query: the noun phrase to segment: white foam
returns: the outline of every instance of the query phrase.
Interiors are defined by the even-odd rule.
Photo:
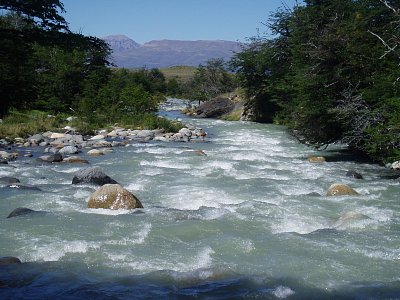
[[[212,260],[212,255],[215,254],[214,250],[210,247],[208,246],[203,249],[199,251],[199,252],[193,259],[191,263],[182,265],[180,266],[183,267],[183,271],[193,271],[198,269],[202,269],[211,267],[213,259]]]
[[[63,169],[65,170],[61,170],[58,172],[65,173],[69,174],[74,173],[82,169],[81,167],[71,167],[73,168]]]
[[[255,246],[254,243],[250,240],[242,240],[239,245],[240,245],[240,247],[243,251],[245,253],[249,253],[254,250],[255,250]]]
[[[145,184],[143,183],[131,182],[133,183],[129,183],[126,187],[127,190],[132,191],[141,191],[145,190]]]
[[[172,160],[164,160],[148,161],[144,160],[140,162],[141,167],[142,166],[149,166],[161,168],[174,169],[186,170],[191,169],[191,166],[188,164],[182,163]]]
[[[131,246],[139,244],[143,244],[150,233],[152,228],[152,226],[149,222],[143,225],[143,226],[140,230],[136,232],[132,232],[128,233],[128,236],[121,238],[123,239],[115,240],[110,240],[106,242],[106,244],[117,245],[127,246]]]
[[[77,240],[73,241],[67,241],[55,240],[53,237],[48,243],[38,246],[37,240],[31,247],[31,251],[28,252],[31,257],[28,261],[58,261],[68,254],[71,253],[86,253],[90,250],[99,249],[101,245],[97,242],[90,242]]]
[[[185,257],[180,256],[170,257],[167,256],[162,259],[160,258],[155,258],[148,260],[139,259],[132,262],[132,257],[128,258],[127,255],[122,266],[131,268],[137,272],[148,272],[160,270],[169,270],[177,272],[197,272],[199,277],[200,276],[206,278],[210,277],[214,274],[204,269],[211,268],[213,260],[212,256],[215,252],[211,247],[207,246],[202,249],[195,255],[192,256],[188,259]],[[130,258],[129,262],[125,261]],[[199,271],[206,271],[204,272],[198,272]]]
[[[395,261],[400,260],[400,252],[399,250],[395,251],[374,250],[358,249],[357,249],[356,252],[362,254],[367,257],[375,259],[381,259],[391,261]]]
[[[101,209],[103,208],[94,209],[86,208],[88,209],[80,210],[80,212],[85,213],[91,214],[108,215],[116,216],[119,215],[128,214],[132,213],[132,210],[118,209],[119,210],[107,209]]]
[[[224,191],[217,190],[210,188],[206,192],[202,189],[196,189],[195,187],[191,189],[187,188],[184,193],[178,191],[175,193],[170,193],[166,195],[163,199],[164,205],[170,208],[174,208],[184,210],[198,210],[201,206],[215,208],[224,207],[229,204],[237,204],[241,203],[245,201],[245,199],[239,199],[234,196],[226,194]]]
[[[285,299],[290,296],[295,294],[295,292],[291,289],[288,287],[283,286],[279,286],[271,293],[275,296],[280,299]]]
[[[272,233],[276,234],[278,233],[293,232],[301,234],[307,234],[315,231],[321,229],[329,228],[330,227],[327,221],[326,222],[322,222],[311,217],[306,215],[303,216],[298,214],[293,214],[285,213],[283,217],[279,223],[278,219],[271,227]]]

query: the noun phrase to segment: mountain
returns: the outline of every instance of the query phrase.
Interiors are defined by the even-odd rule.
[[[197,66],[200,64],[205,64],[208,59],[215,58],[222,58],[228,61],[235,52],[241,52],[241,43],[229,41],[216,40],[212,41],[206,40],[191,41],[171,40],[154,40],[141,45],[125,36],[119,35],[115,36],[107,36],[102,39],[108,42],[113,50],[112,59],[115,64],[119,67],[132,68],[162,68],[174,66]]]
[[[110,45],[114,52],[128,51],[132,49],[134,49],[140,47],[140,44],[137,43],[133,40],[124,35],[111,35],[103,38],[102,39],[104,40]]]

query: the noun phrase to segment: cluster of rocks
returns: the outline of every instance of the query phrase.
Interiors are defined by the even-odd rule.
[[[26,139],[16,138],[13,145],[19,147],[43,147],[46,154],[38,158],[43,162],[56,162],[85,163],[89,162],[75,155],[88,148],[87,154],[91,156],[99,156],[112,152],[112,148],[117,147],[126,146],[134,142],[147,142],[151,141],[170,142],[185,142],[204,141],[207,134],[203,129],[192,126],[188,126],[179,130],[177,133],[165,133],[161,130],[133,130],[121,128],[115,128],[111,131],[103,130],[99,131],[95,136],[83,136],[79,134],[69,133],[46,132],[41,134],[36,134],[31,136]],[[5,164],[9,161],[17,159],[19,155],[19,152],[0,151],[0,162]],[[2,144],[8,151],[13,149],[6,144]],[[23,156],[34,156],[28,150]]]

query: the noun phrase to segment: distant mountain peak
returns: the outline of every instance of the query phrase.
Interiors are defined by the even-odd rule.
[[[187,40],[170,40],[166,39],[160,40],[153,40],[140,45],[124,35],[113,35],[102,38],[108,42],[113,50],[112,56],[115,64],[119,67],[132,68],[161,68],[180,65],[192,66],[196,67],[201,64],[205,64],[209,60],[213,58],[221,58],[225,60],[229,60],[235,52],[240,52],[242,49],[242,44],[238,42],[219,40],[197,40],[193,41]]]
[[[136,42],[128,37],[124,35],[109,35],[101,38],[108,43],[113,50],[115,52],[128,51],[132,49],[135,49],[141,46],[141,45]]]

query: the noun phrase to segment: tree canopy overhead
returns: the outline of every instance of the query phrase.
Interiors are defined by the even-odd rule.
[[[14,0],[0,0],[0,9],[7,10],[16,13],[21,16],[26,20],[28,24],[38,26],[43,30],[53,30],[51,31],[68,30],[68,25],[64,18],[59,14],[65,12],[63,4],[58,0],[32,0],[28,1]]]
[[[346,142],[352,150],[365,153],[378,160],[391,160],[400,158],[400,9],[398,1],[380,0],[329,0],[325,1],[305,0],[304,5],[277,10],[266,23],[270,30],[275,34],[274,39],[261,36],[253,38],[247,49],[233,57],[232,66],[237,72],[241,84],[248,94],[247,110],[256,120],[281,123],[289,126],[297,138],[305,143],[319,147],[336,142]]]

